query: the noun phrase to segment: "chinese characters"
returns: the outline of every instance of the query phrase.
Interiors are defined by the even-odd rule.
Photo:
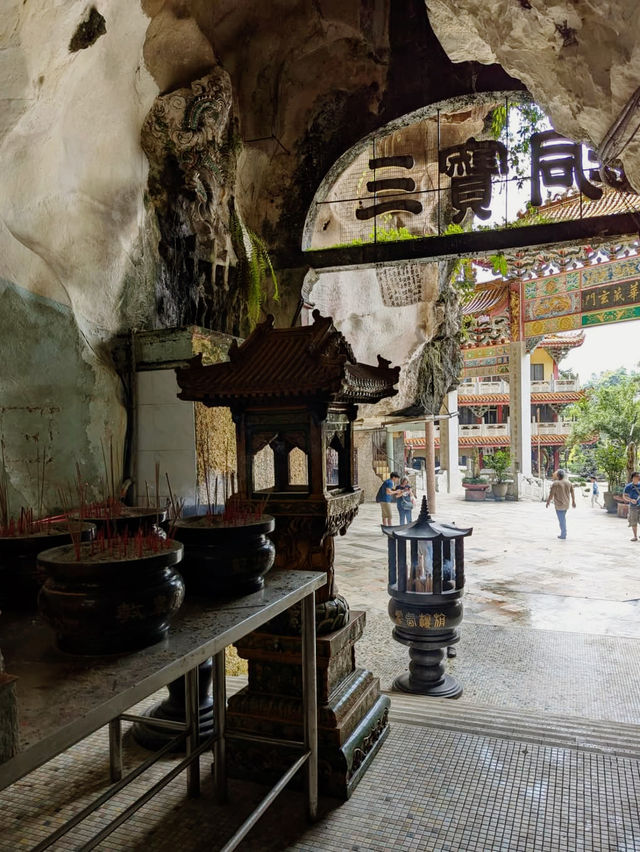
[[[581,311],[597,310],[602,308],[617,307],[640,303],[640,283],[638,279],[590,288],[582,291],[581,296]]]
[[[546,187],[557,186],[571,188],[575,182],[581,192],[593,201],[602,197],[602,189],[589,182],[583,170],[581,145],[564,138],[552,130],[532,134],[531,141],[531,205],[536,206],[542,205],[541,182]],[[599,179],[597,170],[591,170],[590,177],[595,172]]]
[[[458,225],[470,209],[479,219],[486,220],[491,216],[492,180],[497,177],[508,178],[507,148],[496,140],[477,141],[473,136],[464,143],[444,149],[439,154],[439,172],[451,178],[451,202],[454,212],[451,220]],[[591,182],[600,180],[599,169],[595,167],[585,171],[583,161],[582,146],[551,130],[535,133],[531,137],[531,204],[538,207],[543,203],[542,188],[560,187],[569,189],[575,184],[588,199],[597,200],[602,196],[602,189]],[[594,154],[590,151],[589,160],[593,161]]]
[[[414,198],[398,197],[398,193],[408,193],[415,190],[415,182],[413,178],[399,177],[377,178],[367,182],[367,190],[374,195],[374,204],[367,207],[361,206],[356,209],[356,218],[360,220],[367,220],[386,213],[395,212],[402,212],[417,215],[423,211],[422,203]],[[397,156],[381,157],[369,160],[369,168],[375,172],[381,169],[396,167],[409,170],[413,168],[414,160],[411,155],[399,155]],[[378,201],[378,193],[384,193]]]
[[[490,206],[492,191],[492,177],[500,175],[506,176],[508,170],[506,146],[496,140],[476,141],[472,136],[465,143],[445,149],[439,153],[439,170],[451,178],[451,202],[455,211],[452,217],[454,223],[459,224],[464,218],[468,209],[472,210],[475,215],[484,220],[488,219],[491,214]]]

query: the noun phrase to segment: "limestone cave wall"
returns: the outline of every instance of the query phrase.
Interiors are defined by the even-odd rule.
[[[480,37],[470,40],[468,54],[479,62],[460,61],[429,2],[438,34],[456,62],[451,62],[430,26],[424,0],[276,0],[265,5],[241,0],[78,0],[4,1],[0,29],[0,318],[3,369],[0,379],[1,432],[14,502],[33,502],[29,465],[46,447],[49,507],[57,504],[56,489],[70,479],[77,460],[89,482],[102,478],[101,441],[123,445],[127,400],[110,356],[115,335],[195,320],[220,331],[246,333],[251,301],[258,312],[272,308],[283,325],[293,321],[306,270],[296,267],[306,212],[321,181],[336,160],[366,133],[426,104],[464,93],[522,88],[521,78],[540,96],[523,53],[479,52]],[[268,278],[257,292],[247,285],[247,256],[251,256],[250,231],[264,242],[276,264],[282,296],[276,304]],[[624,40],[610,84],[623,101],[632,82],[633,45]],[[596,120],[599,107],[590,101],[582,112],[604,128],[615,107]],[[515,78],[490,62],[495,57]],[[590,55],[582,59],[585,68],[596,62]]]
[[[636,132],[639,119],[637,91],[640,86],[640,19],[636,0],[582,0],[491,0],[425,0],[431,26],[450,58],[455,62],[473,60],[491,65],[496,63],[523,82],[535,100],[551,118],[556,129],[570,138],[590,143],[609,160],[621,158],[628,180],[640,192],[640,139]]]

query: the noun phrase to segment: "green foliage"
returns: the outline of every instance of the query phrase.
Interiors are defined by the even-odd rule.
[[[508,146],[510,166],[521,180],[528,176],[529,170],[528,158],[530,151],[530,138],[532,134],[540,130],[549,129],[550,125],[546,116],[534,102],[509,105],[508,113],[505,105],[500,105],[493,110],[490,117],[491,133],[494,139],[498,139]]]
[[[595,447],[587,445],[575,444],[570,450],[567,463],[570,470],[583,477],[591,475],[595,475],[600,472],[604,473],[604,470],[598,463],[595,456]]]
[[[614,373],[607,373],[588,388],[585,397],[568,408],[565,416],[575,418],[570,443],[586,443],[596,436],[625,447],[632,442],[637,443],[640,439],[640,400],[636,399],[640,394],[640,374],[626,374],[626,370]]]
[[[511,468],[512,462],[511,455],[508,450],[497,450],[491,455],[485,458],[485,465],[493,470],[495,474],[495,479],[498,484],[507,481],[507,475]]]
[[[275,302],[279,300],[278,284],[268,251],[264,242],[258,235],[246,227],[234,212],[231,216],[230,224],[234,248],[238,257],[238,280],[246,295],[247,301],[247,315],[251,331],[260,319],[260,313],[268,291],[267,281],[270,277],[272,284],[272,297]]]
[[[620,443],[606,441],[595,448],[594,454],[598,468],[605,472],[608,482],[608,489],[612,494],[622,484],[622,480],[626,465],[626,451],[625,446]]]
[[[394,227],[390,224],[392,220],[391,214],[384,214],[381,218],[386,226],[373,228],[368,234],[366,239],[356,238],[348,242],[336,244],[320,249],[311,249],[311,251],[325,250],[327,248],[344,248],[375,243],[392,242],[418,239],[425,235],[412,234],[405,226]]]
[[[602,386],[619,386],[623,384],[634,377],[638,378],[638,375],[633,372],[629,372],[626,368],[621,367],[613,371],[607,371],[602,373],[598,376],[592,376],[591,380],[584,386],[587,388],[594,388]]]
[[[506,277],[508,273],[508,264],[504,253],[500,252],[498,254],[490,256],[490,260],[492,264],[493,271],[497,274],[501,275],[502,277]]]
[[[488,485],[487,479],[479,476],[474,476],[470,477],[464,477],[462,481],[463,484],[481,484]]]
[[[405,227],[402,226],[397,228],[391,227],[373,230],[369,234],[368,242],[388,242],[410,240],[419,238],[418,235],[413,234]]]
[[[595,436],[598,440],[594,456],[599,468],[605,472],[609,481],[611,491],[620,481],[625,468],[630,472],[635,466],[637,444],[640,439],[640,375],[622,369],[602,374],[587,387],[585,397],[568,408],[565,416],[575,418],[569,444],[592,442]]]

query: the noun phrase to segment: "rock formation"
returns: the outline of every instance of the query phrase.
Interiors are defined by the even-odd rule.
[[[620,118],[629,118],[628,128],[621,127],[620,132],[608,150],[608,158],[621,157],[628,179],[640,192],[640,138],[631,136],[640,119],[636,104],[627,116],[626,108],[640,84],[640,18],[635,0],[619,0],[615,2],[577,2],[570,0],[498,0],[488,3],[483,0],[426,0],[430,23],[449,57],[455,62],[475,61],[488,64],[497,63],[524,83],[536,101],[550,117],[556,129],[570,138],[590,143],[598,150]]]

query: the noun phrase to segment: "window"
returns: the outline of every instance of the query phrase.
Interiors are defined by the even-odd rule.
[[[288,454],[288,484],[294,486],[304,486],[308,485],[308,458],[306,453],[298,447],[294,447]]]
[[[530,364],[530,375],[531,381],[544,381],[544,364]]]
[[[268,443],[254,456],[253,463],[253,487],[254,491],[262,491],[274,489],[275,484],[274,451]]]

